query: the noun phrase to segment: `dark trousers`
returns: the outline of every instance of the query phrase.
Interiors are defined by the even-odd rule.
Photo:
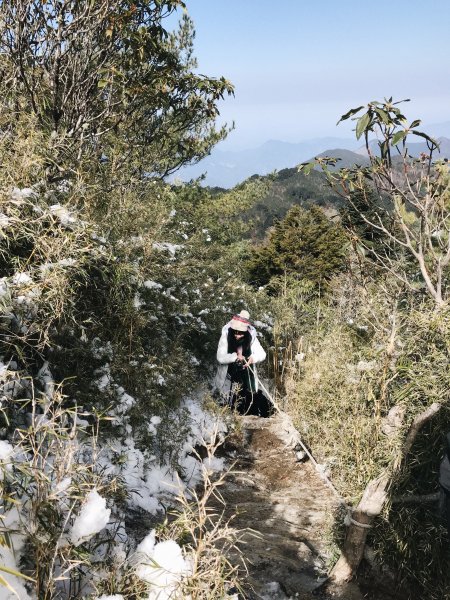
[[[263,395],[261,391],[255,392],[241,389],[233,390],[233,385],[230,392],[230,403],[231,407],[242,415],[253,415],[263,417],[269,417],[273,412],[273,408],[269,400]]]

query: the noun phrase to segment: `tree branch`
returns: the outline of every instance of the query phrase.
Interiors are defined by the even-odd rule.
[[[434,403],[415,418],[410,427],[404,443],[402,447],[402,455],[403,459],[407,457],[416,438],[418,433],[422,426],[439,412],[442,407],[441,403]]]
[[[392,498],[392,504],[419,504],[430,503],[435,502],[439,500],[439,492],[423,495],[414,495],[400,496]]]

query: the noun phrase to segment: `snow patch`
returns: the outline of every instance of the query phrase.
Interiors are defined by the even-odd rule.
[[[11,200],[17,203],[21,203],[24,200],[32,198],[36,198],[37,194],[32,188],[19,188],[15,187],[12,191],[10,196]]]
[[[0,439],[0,481],[2,481],[4,477],[5,471],[9,471],[12,469],[12,465],[10,462],[10,458],[13,454],[14,450],[13,446],[8,442]]]
[[[168,600],[174,597],[183,579],[192,573],[192,568],[188,561],[184,558],[181,548],[174,540],[167,540],[159,543],[155,543],[155,532],[153,529],[139,545],[136,551],[136,555],[139,561],[136,571],[137,576],[144,581],[148,582],[152,588],[148,596],[148,600]]]
[[[33,282],[32,278],[26,273],[24,272],[22,273],[16,273],[12,278],[12,283],[17,286],[24,285],[28,284]]]
[[[106,508],[106,500],[98,494],[95,489],[88,494],[86,502],[83,505],[79,514],[76,518],[72,526],[69,536],[71,542],[77,546],[86,541],[106,527],[110,516],[111,510]]]
[[[0,588],[0,596],[2,600],[31,600],[31,599],[26,590],[23,583],[23,579],[6,572],[2,570],[1,575],[15,591],[15,594],[2,585]],[[19,571],[13,552],[6,546],[0,545],[0,565],[5,568],[20,572]]]
[[[175,257],[176,252],[179,250],[184,248],[184,246],[182,245],[173,244],[168,242],[157,242],[153,243],[153,248],[162,251],[167,250],[172,257]]]
[[[143,285],[148,289],[162,289],[163,286],[159,283],[155,282],[156,281],[146,280]]]
[[[50,212],[57,217],[62,225],[68,225],[76,222],[77,220],[69,210],[65,207],[60,204],[56,204],[49,207]]]

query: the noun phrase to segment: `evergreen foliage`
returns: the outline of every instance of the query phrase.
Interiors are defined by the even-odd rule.
[[[333,275],[344,269],[347,241],[341,226],[330,221],[319,207],[312,207],[306,210],[294,205],[289,211],[285,218],[276,224],[269,233],[267,241],[263,244],[252,249],[252,255],[248,261],[249,279],[253,285],[263,286],[286,274],[310,282],[317,288],[325,286]]]
[[[382,233],[373,228],[370,223],[382,212],[386,224],[390,218],[388,211],[384,210],[374,192],[369,189],[364,191],[356,190],[350,193],[348,201],[340,210],[342,225],[351,235],[351,239],[355,242],[362,241],[367,247],[375,250],[376,242],[382,239]]]
[[[321,171],[312,171],[308,177],[296,168],[288,168],[264,177],[256,177],[251,178],[265,181],[267,185],[267,190],[254,204],[250,209],[246,211],[245,216],[253,223],[252,238],[259,241],[265,237],[267,231],[276,222],[284,219],[291,206],[298,205],[305,209],[315,206],[319,206],[328,214],[334,214],[342,208],[343,200],[327,183],[326,179]]]
[[[0,3],[0,59],[2,98],[0,102],[0,286],[1,379],[0,442],[17,444],[19,460],[31,461],[26,468],[14,460],[1,464],[1,521],[16,503],[23,519],[14,524],[26,546],[26,559],[20,566],[29,576],[28,584],[40,598],[86,597],[81,570],[101,589],[134,597],[148,592],[149,586],[136,577],[136,569],[127,562],[118,566],[108,550],[117,544],[114,527],[77,547],[66,536],[89,491],[98,489],[111,509],[118,528],[123,526],[130,495],[136,492],[119,476],[109,476],[97,455],[98,447],[117,455],[107,469],[130,471],[137,450],[145,468],[164,463],[188,478],[177,462],[192,427],[187,411],[180,406],[185,395],[206,380],[208,369],[200,361],[206,357],[211,363],[220,326],[239,308],[255,309],[250,290],[237,284],[246,243],[241,237],[248,227],[239,219],[243,205],[249,206],[265,186],[251,183],[226,195],[210,195],[195,184],[173,188],[161,178],[182,164],[200,159],[228,130],[214,128],[218,100],[233,90],[228,81],[196,74],[192,46],[194,34],[190,20],[184,16],[178,30],[170,34],[165,28],[166,19],[182,1],[129,3],[118,0],[84,3],[68,1]],[[210,552],[198,550],[199,571],[206,562],[208,574],[226,590],[222,556],[217,555],[217,572],[213,569]],[[12,545],[7,531],[0,541],[0,551]],[[189,594],[203,597],[193,582]],[[71,481],[69,486],[55,493],[59,483]],[[68,576],[62,583],[58,576],[67,567]]]
[[[113,149],[121,146],[116,168],[126,166],[128,173],[134,169],[140,174],[167,175],[182,165],[202,158],[227,132],[227,127],[215,130],[214,121],[218,114],[217,101],[233,91],[232,85],[223,78],[206,77],[195,72],[196,63],[193,53],[193,25],[188,16],[184,16],[177,31],[171,33],[164,27],[168,17],[185,4],[179,0],[130,2],[126,0],[109,0],[85,3],[74,0],[62,2],[51,0],[47,2],[20,0],[16,2],[2,2],[0,6],[0,79],[2,88],[3,110],[8,112],[10,132],[13,136],[21,113],[31,113],[36,117],[39,127],[52,141],[48,158],[48,177],[74,176],[74,168],[87,153],[93,161],[112,160]]]

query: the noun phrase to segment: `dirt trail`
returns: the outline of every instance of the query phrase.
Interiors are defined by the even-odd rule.
[[[333,512],[337,505],[336,497],[319,476],[310,462],[299,462],[293,449],[288,447],[283,432],[283,420],[279,415],[267,419],[252,417],[239,417],[241,428],[239,432],[230,436],[224,448],[225,455],[229,463],[236,461],[234,470],[221,490],[225,505],[225,516],[231,518],[235,527],[254,531],[245,534],[244,543],[239,547],[247,562],[249,586],[246,597],[251,600],[296,598],[303,600],[334,598],[357,600],[364,598],[388,598],[387,594],[363,593],[356,584],[351,584],[344,590],[334,591],[317,588],[326,580],[326,569],[329,558],[324,537],[327,522],[333,518]],[[240,561],[237,554],[231,560]]]

